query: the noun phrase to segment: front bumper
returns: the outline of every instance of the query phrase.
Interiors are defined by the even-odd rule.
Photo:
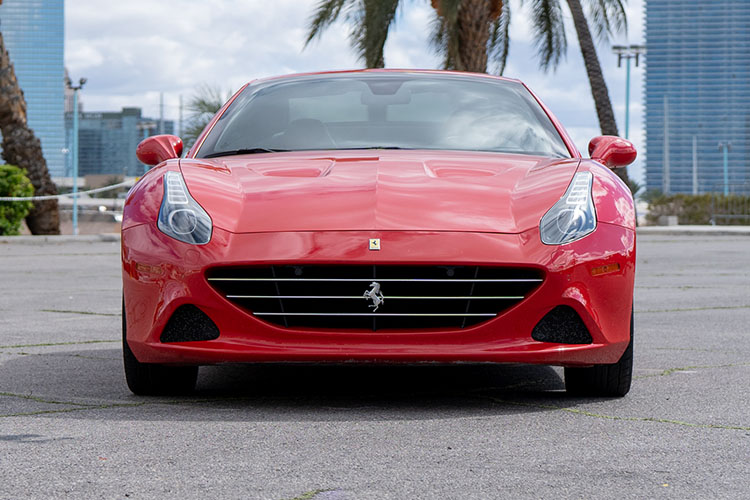
[[[123,286],[126,308],[128,344],[140,362],[175,364],[211,364],[229,362],[300,361],[458,362],[512,362],[575,366],[617,362],[629,342],[635,265],[635,231],[615,225],[600,223],[595,232],[579,241],[560,246],[542,245],[537,228],[520,234],[393,231],[304,232],[233,234],[214,227],[211,243],[201,246],[187,245],[167,237],[152,224],[141,224],[122,231]],[[228,301],[209,285],[204,274],[209,267],[220,265],[244,266],[297,263],[312,264],[383,264],[472,265],[535,267],[543,270],[546,279],[529,297],[491,320],[469,328],[450,330],[358,331],[289,329],[266,323]],[[569,305],[579,314],[594,340],[591,344],[563,344],[534,341],[531,336],[532,328],[557,305]],[[169,343],[160,343],[160,335],[173,312],[182,304],[196,305],[215,322],[221,334],[217,340]],[[369,238],[381,239],[381,251],[368,250]],[[592,270],[610,264],[614,272],[592,275]]]

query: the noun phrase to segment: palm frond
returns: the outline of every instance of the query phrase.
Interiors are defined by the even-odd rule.
[[[187,112],[186,126],[181,132],[182,138],[186,146],[192,145],[205,127],[224,104],[232,95],[231,90],[225,92],[219,87],[206,84],[202,84],[196,88],[194,93],[189,98],[185,107]]]
[[[439,54],[443,56],[443,65],[444,69],[459,69],[460,54],[458,12],[461,0],[437,0],[436,14],[433,23],[432,29],[431,44],[434,50]]]
[[[497,74],[502,75],[506,65],[509,49],[510,38],[509,35],[509,28],[511,19],[510,2],[506,0],[502,4],[502,9],[499,15],[492,25],[488,45],[488,59],[497,63]]]
[[[533,24],[533,29],[537,51],[541,60],[540,64],[543,69],[556,68],[567,52],[567,41],[561,5],[559,0],[529,0]]]
[[[613,35],[623,31],[627,34],[627,18],[623,0],[589,0],[587,5],[588,9],[588,19],[593,28],[597,38],[601,41],[607,41]]]
[[[311,16],[309,24],[309,31],[304,45],[305,47],[315,38],[321,35],[323,31],[336,21],[341,13],[342,9],[347,2],[351,2],[354,0],[321,0],[318,4],[313,15]]]
[[[360,0],[358,8],[350,13],[350,23],[353,27],[350,36],[350,42],[357,51],[359,58],[364,60],[367,68],[384,67],[384,59],[383,55],[384,47],[390,29],[395,22],[397,10],[401,0]]]

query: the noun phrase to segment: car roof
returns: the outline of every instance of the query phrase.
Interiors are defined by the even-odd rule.
[[[260,78],[249,82],[251,84],[263,83],[276,81],[301,80],[311,77],[332,77],[350,75],[380,74],[405,75],[427,75],[459,77],[469,79],[488,79],[505,81],[518,83],[522,83],[521,80],[483,73],[475,73],[445,70],[423,69],[387,69],[377,68],[372,69],[334,70],[329,71],[311,72],[283,75]]]

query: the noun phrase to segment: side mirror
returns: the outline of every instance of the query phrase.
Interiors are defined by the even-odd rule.
[[[631,142],[616,136],[600,136],[592,139],[589,144],[589,152],[591,159],[595,160],[610,168],[623,167],[629,165],[636,159],[637,153],[635,148]]]
[[[136,149],[136,157],[143,163],[150,166],[154,166],[168,159],[179,158],[183,150],[183,142],[179,137],[172,135],[156,135],[147,138],[140,142]]]

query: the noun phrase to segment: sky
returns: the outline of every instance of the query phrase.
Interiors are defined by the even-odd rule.
[[[102,2],[98,0],[66,0],[65,63],[73,82],[84,76],[89,80],[80,95],[86,111],[116,111],[123,107],[142,107],[145,116],[158,118],[160,93],[164,93],[164,114],[166,119],[178,120],[180,94],[186,102],[199,85],[207,84],[233,92],[254,78],[302,72],[358,68],[363,66],[348,43],[348,26],[341,22],[334,25],[321,37],[304,48],[309,19],[319,0],[131,0],[125,2]],[[586,156],[588,141],[599,134],[599,126],[575,31],[565,1],[561,0],[567,26],[568,54],[555,71],[544,72],[539,69],[529,18],[529,7],[518,0],[511,0],[511,42],[508,63],[503,75],[524,81],[561,121],[582,153]],[[433,16],[429,0],[405,0],[385,47],[385,64],[391,68],[440,68],[441,61],[428,44]],[[624,136],[626,75],[625,64],[618,68],[617,58],[611,51],[611,44],[643,44],[643,0],[624,0],[628,17],[628,31],[609,41],[599,41],[597,49],[620,131]],[[642,84],[643,64],[631,71],[630,138],[640,153],[644,145]],[[632,178],[643,183],[643,165],[640,157],[629,169]]]

